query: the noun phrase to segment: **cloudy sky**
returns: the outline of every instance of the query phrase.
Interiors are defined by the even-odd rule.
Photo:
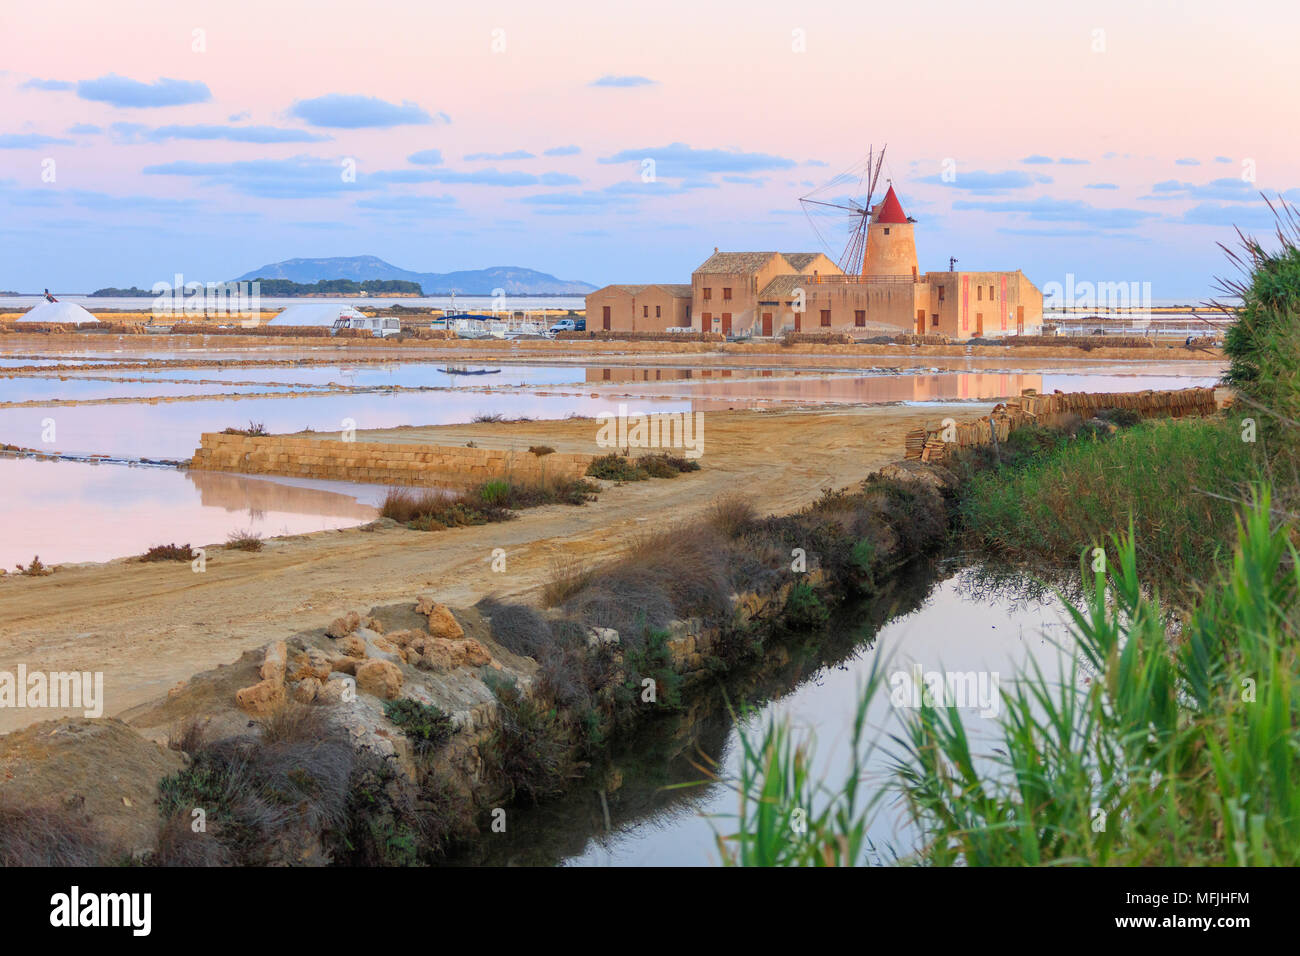
[[[495,2],[451,5],[430,2],[51,0],[0,7],[0,289],[74,291],[185,278],[218,281],[284,258],[374,254],[406,269],[437,272],[515,264],[590,282],[682,281],[717,245],[725,249],[826,249],[836,258],[845,237],[840,223],[806,218],[798,200],[888,141],[886,170],[916,226],[921,268],[1021,268],[1035,281],[1150,281],[1155,299],[1199,300],[1226,266],[1216,243],[1233,241],[1233,226],[1267,232],[1271,218],[1259,192],[1300,200],[1296,60],[1300,5],[1290,0],[1093,0],[1078,4],[915,0],[886,11],[865,2]]]

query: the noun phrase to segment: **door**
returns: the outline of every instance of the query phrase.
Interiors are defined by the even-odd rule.
[[[773,333],[773,314],[764,312],[762,315],[762,336],[767,337],[771,337]]]
[[[983,331],[983,317],[982,313],[976,313],[975,322],[975,337],[982,337]]]
[[[731,333],[732,313],[723,313],[721,317],[722,325],[722,334],[728,337]]]
[[[611,327],[611,306],[604,306],[602,310],[602,329],[608,331]]]
[[[797,333],[802,331],[802,313],[797,311],[794,315],[794,331]]]
[[[916,317],[916,334],[921,335],[925,334],[926,330],[925,325],[925,313],[924,309],[918,309]]]

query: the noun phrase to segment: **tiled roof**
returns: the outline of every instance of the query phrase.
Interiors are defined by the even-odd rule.
[[[691,284],[664,284],[660,283],[659,287],[667,291],[670,295],[680,298],[691,298],[693,295],[693,288]]]
[[[769,263],[772,258],[780,254],[776,252],[716,252],[695,270],[695,274],[735,274],[752,275]]]
[[[784,258],[797,270],[802,271],[822,253],[812,252],[797,252],[795,253],[783,253]]]
[[[663,290],[673,297],[683,298],[691,298],[693,294],[693,287],[688,284],[652,283],[650,284],[612,284],[597,290],[594,294],[605,292],[622,292],[633,295],[638,295],[645,290],[658,288]]]
[[[648,286],[644,285],[611,284],[596,290],[596,293],[617,291],[635,295]]]
[[[793,298],[793,289],[807,285],[810,277],[799,274],[777,276],[760,291],[758,297],[759,301],[781,301]]]

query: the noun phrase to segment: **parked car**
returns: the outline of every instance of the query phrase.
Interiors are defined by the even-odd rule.
[[[549,335],[554,335],[560,332],[571,331],[585,331],[585,320],[561,319],[551,326],[549,330]]]

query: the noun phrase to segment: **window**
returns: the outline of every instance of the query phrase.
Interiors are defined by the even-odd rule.
[[[995,289],[994,285],[990,284],[989,289],[989,297],[990,301],[994,301],[996,297],[995,296]]]
[[[885,227],[883,231],[883,234],[887,236],[890,234],[890,229],[889,227]]]
[[[730,301],[732,298],[732,289],[729,287],[724,287],[722,291],[723,293],[723,301]]]
[[[656,305],[656,310],[655,317],[660,319],[661,315],[661,306]]]
[[[939,327],[939,314],[932,314],[931,327]]]
[[[687,304],[685,308],[685,318],[688,326],[690,324],[691,316],[691,305]]]
[[[820,323],[822,327],[831,327],[831,310],[827,309],[820,310]]]
[[[647,305],[643,305],[643,318],[648,317],[648,307]]]
[[[866,319],[866,310],[855,310],[854,316],[855,318],[855,326],[861,328],[865,327]]]
[[[942,302],[945,298],[945,288],[942,286],[938,286],[938,301]]]
[[[711,287],[703,287],[703,299],[707,301],[711,300],[712,296],[712,291]]]
[[[983,286],[977,286],[977,301],[982,301]]]

